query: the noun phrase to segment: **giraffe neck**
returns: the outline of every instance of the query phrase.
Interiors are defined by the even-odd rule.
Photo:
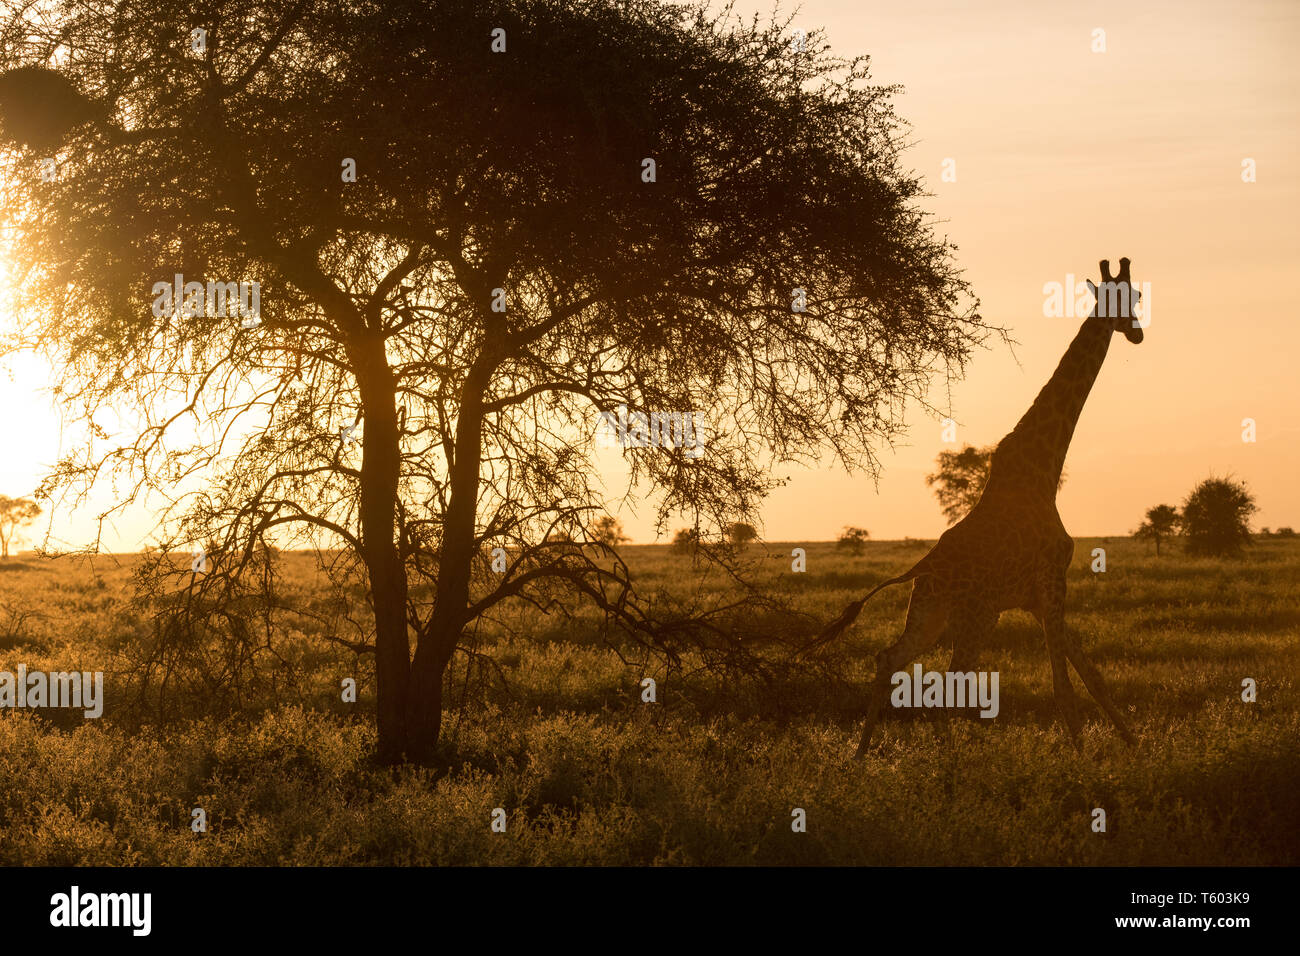
[[[993,473],[1000,478],[1017,478],[1024,488],[1048,493],[1054,498],[1077,421],[1106,356],[1113,333],[1113,319],[1090,317],[1081,326],[1051,378],[1039,393],[1031,407],[999,445],[993,461]]]

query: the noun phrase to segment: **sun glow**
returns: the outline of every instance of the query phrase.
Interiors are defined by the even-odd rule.
[[[4,410],[3,425],[0,429],[0,494],[16,497],[30,497],[59,455],[60,420],[50,388],[54,373],[45,357],[31,350],[10,348],[10,338],[21,330],[13,305],[12,288],[7,281],[0,288],[0,407]],[[41,521],[30,527],[19,547],[30,547],[44,537],[46,523]]]

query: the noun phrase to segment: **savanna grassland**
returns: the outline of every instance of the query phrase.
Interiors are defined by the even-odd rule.
[[[442,769],[376,767],[369,666],[324,637],[337,627],[307,554],[280,555],[284,600],[312,613],[273,637],[283,679],[250,687],[220,717],[206,713],[202,693],[162,721],[141,689],[137,667],[152,632],[130,605],[133,558],[14,558],[0,565],[0,670],[104,670],[107,705],[99,721],[57,710],[0,712],[0,865],[281,864],[1065,864],[1078,865],[1300,863],[1300,540],[1263,539],[1237,560],[1190,559],[1169,545],[1159,559],[1146,542],[1078,540],[1071,574],[1068,621],[1108,679],[1141,742],[1125,749],[1075,677],[1087,725],[1080,755],[1054,720],[1050,673],[1040,632],[1028,615],[1005,614],[979,668],[1000,671],[1001,711],[995,720],[944,719],[924,710],[888,713],[878,750],[861,763],[850,762],[874,653],[897,634],[905,614],[907,585],[878,594],[838,649],[835,680],[811,668],[756,681],[684,665],[667,672],[637,648],[606,645],[593,615],[548,616],[523,605],[480,635],[473,667],[461,656],[450,674]],[[873,582],[905,569],[927,549],[926,542],[880,542],[853,556],[829,544],[807,544],[807,573],[790,573],[790,545],[750,545],[760,585],[824,621]],[[625,557],[645,591],[723,587],[687,556],[657,545],[625,548]],[[359,703],[341,701],[340,681],[358,677]],[[657,678],[658,704],[641,702],[642,677]],[[1090,572],[1090,550],[1106,547],[1107,572]],[[791,810],[807,810],[807,833],[791,832]],[[1108,811],[1107,833],[1090,829],[1094,807]],[[194,807],[207,811],[208,832],[191,832]],[[507,832],[489,829],[495,807],[508,811]],[[1240,699],[1247,676],[1259,682],[1256,703]],[[922,663],[943,671],[949,652],[938,649]]]

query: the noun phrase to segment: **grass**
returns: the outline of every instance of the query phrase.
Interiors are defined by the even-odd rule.
[[[481,637],[506,679],[460,661],[450,675],[444,752],[449,770],[374,766],[373,683],[367,667],[321,637],[328,624],[304,625],[279,637],[301,679],[225,718],[206,716],[159,724],[135,704],[130,666],[144,628],[124,610],[133,559],[11,560],[0,580],[0,670],[104,670],[108,703],[102,720],[54,710],[0,712],[0,863],[41,865],[460,864],[1252,865],[1300,862],[1300,706],[1300,541],[1263,539],[1239,561],[1195,559],[1119,538],[1078,541],[1070,580],[1069,621],[1128,713],[1140,745],[1125,749],[1075,679],[1087,722],[1082,755],[1071,747],[1056,721],[1041,634],[1025,614],[1005,614],[979,666],[1001,674],[1001,712],[995,720],[946,720],[918,710],[886,716],[880,749],[861,763],[850,762],[874,653],[896,636],[906,610],[907,586],[879,593],[845,641],[840,681],[799,674],[766,685],[687,669],[669,674],[601,642],[591,617],[545,618],[522,606]],[[827,544],[807,543],[807,573],[790,573],[790,544],[750,546],[762,586],[823,619],[924,553],[926,542],[877,542],[855,557]],[[716,584],[664,545],[626,548],[627,560],[647,590]],[[280,558],[289,600],[308,605],[320,596],[310,557],[288,553]],[[362,698],[355,706],[340,700],[340,681],[357,676]],[[658,704],[642,704],[640,680],[657,679]],[[1107,549],[1107,572],[1088,570],[1094,546]],[[793,809],[806,810],[807,833],[791,832]],[[1241,701],[1244,678],[1258,682],[1258,701]],[[207,812],[207,833],[190,829],[195,807]],[[497,806],[508,814],[505,834],[489,827]],[[1108,814],[1105,834],[1090,828],[1097,807]],[[945,669],[946,651],[924,657],[926,668]]]

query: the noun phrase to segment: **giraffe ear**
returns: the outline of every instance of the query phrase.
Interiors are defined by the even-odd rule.
[[[1104,282],[1109,282],[1114,281],[1110,271],[1110,265],[1109,260],[1101,260],[1100,265],[1101,276]]]
[[[1097,292],[1097,287],[1090,279],[1086,279],[1085,281],[1088,288],[1089,292],[1096,296]]]

